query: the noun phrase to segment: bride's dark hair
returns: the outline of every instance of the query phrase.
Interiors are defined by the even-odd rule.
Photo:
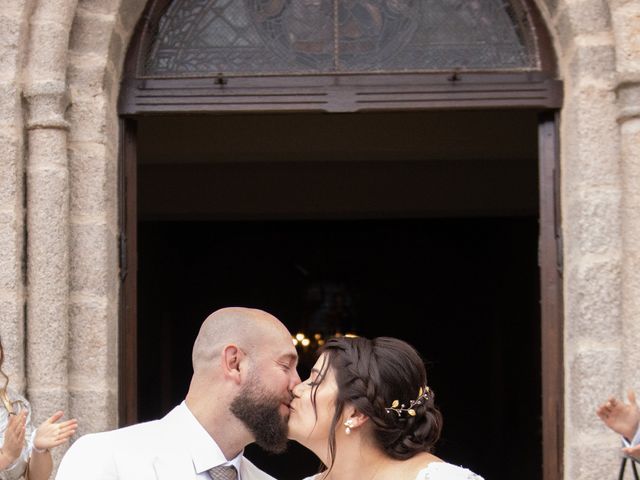
[[[434,404],[433,390],[419,404],[413,407],[415,417],[404,411],[400,416],[393,411],[387,410],[395,400],[408,406],[411,400],[417,400],[421,387],[427,386],[425,366],[420,356],[413,347],[401,340],[389,337],[379,337],[374,339],[339,337],[328,340],[320,352],[325,354],[319,377],[321,383],[329,367],[334,374],[338,388],[335,410],[329,433],[330,470],[335,458],[336,443],[335,434],[345,406],[350,403],[371,422],[373,439],[376,445],[389,456],[395,459],[407,459],[421,452],[430,452],[439,438],[442,426],[442,416]],[[311,396],[315,409],[315,390]]]

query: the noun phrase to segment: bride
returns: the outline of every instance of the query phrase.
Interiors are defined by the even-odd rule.
[[[434,405],[434,392],[427,386],[425,367],[417,352],[408,344],[395,338],[381,337],[375,339],[338,337],[327,341],[309,379],[295,387],[289,422],[289,437],[313,451],[326,467],[323,472],[304,480],[481,480],[481,477],[466,469],[447,463],[430,453],[439,437],[442,424],[441,414]]]

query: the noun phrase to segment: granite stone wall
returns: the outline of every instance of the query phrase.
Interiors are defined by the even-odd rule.
[[[80,420],[80,434],[117,426],[118,222],[118,168],[119,128],[116,103],[126,49],[145,2],[141,0],[0,0],[0,325],[12,386],[29,394],[39,422],[60,406]],[[564,470],[566,480],[609,478],[619,462],[617,438],[601,425],[593,413],[598,403],[610,394],[622,395],[629,386],[640,390],[640,244],[640,0],[536,0],[552,37],[566,97],[561,114],[562,209],[564,238],[565,380]]]

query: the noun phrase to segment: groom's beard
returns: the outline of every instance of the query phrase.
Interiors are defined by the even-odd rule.
[[[244,388],[231,404],[230,409],[235,416],[240,419],[254,436],[257,444],[266,451],[274,453],[281,453],[285,451],[288,439],[288,418],[283,418],[279,411],[282,399],[271,396],[266,396],[261,391],[257,382],[252,382]]]

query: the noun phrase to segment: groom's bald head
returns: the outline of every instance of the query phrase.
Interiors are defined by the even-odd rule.
[[[209,369],[216,365],[215,359],[219,356],[226,345],[233,344],[248,352],[254,352],[260,349],[261,345],[273,340],[291,342],[290,334],[286,328],[276,317],[262,310],[240,307],[229,307],[215,311],[203,322],[193,347],[192,358],[194,373]]]

